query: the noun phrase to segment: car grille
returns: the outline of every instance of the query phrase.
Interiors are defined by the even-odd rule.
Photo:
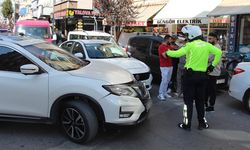
[[[150,74],[148,71],[147,73],[135,74],[134,75],[134,76],[137,81],[141,81],[149,79],[150,75]]]
[[[139,96],[139,98],[143,104],[143,105],[147,105],[148,102],[150,98],[150,95],[148,91],[143,83],[139,81],[139,82],[134,83],[137,85],[133,87],[137,92]]]

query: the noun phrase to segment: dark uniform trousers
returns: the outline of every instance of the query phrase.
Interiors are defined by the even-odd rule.
[[[198,120],[200,124],[202,124],[206,122],[205,118],[204,117],[205,111],[204,113],[205,91],[207,76],[208,75],[204,72],[193,71],[190,69],[187,70],[185,69],[183,80],[184,104],[185,102],[184,109],[186,109],[183,114],[184,116],[184,124],[185,124],[190,127],[191,127],[192,116],[193,110],[193,103],[195,100],[195,104],[198,116]]]
[[[205,105],[206,107],[210,106],[214,106],[215,105],[216,95],[216,86],[217,76],[213,76],[209,75],[208,78],[206,87],[205,100]]]

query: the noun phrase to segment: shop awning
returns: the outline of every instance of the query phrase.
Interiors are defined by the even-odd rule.
[[[207,24],[208,22],[207,14],[220,4],[222,0],[170,0],[168,4],[154,17],[154,24]]]
[[[227,15],[244,14],[250,14],[250,0],[223,0],[221,4],[218,6],[212,11],[207,15],[209,16],[218,16]]]
[[[164,7],[165,4],[154,4],[156,5],[151,4],[153,5],[148,5],[140,7],[138,10],[138,14],[136,18],[132,21],[127,23],[126,25],[129,26],[147,26],[147,23],[149,20],[151,18]]]

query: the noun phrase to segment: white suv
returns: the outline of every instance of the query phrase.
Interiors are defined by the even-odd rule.
[[[0,93],[1,97],[0,102],[0,119],[11,121],[30,121],[48,123],[59,123],[66,134],[73,142],[87,142],[94,138],[101,124],[107,123],[128,125],[132,124],[136,124],[146,119],[148,113],[152,103],[148,92],[143,84],[135,81],[134,77],[126,71],[114,65],[108,64],[104,62],[92,61],[83,61],[53,45],[40,40],[36,40],[24,37],[8,36],[0,36],[0,84],[1,82]]]

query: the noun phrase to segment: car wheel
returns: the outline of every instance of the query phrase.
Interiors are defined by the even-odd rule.
[[[83,102],[75,101],[72,101],[65,103],[61,112],[61,117],[60,121],[62,128],[64,132],[69,138],[71,140],[74,142],[79,143],[84,143],[88,142],[93,139],[96,135],[98,130],[98,123],[97,118],[95,113],[88,105]]]
[[[248,90],[245,97],[244,98],[244,104],[249,113],[250,113],[250,91]]]

